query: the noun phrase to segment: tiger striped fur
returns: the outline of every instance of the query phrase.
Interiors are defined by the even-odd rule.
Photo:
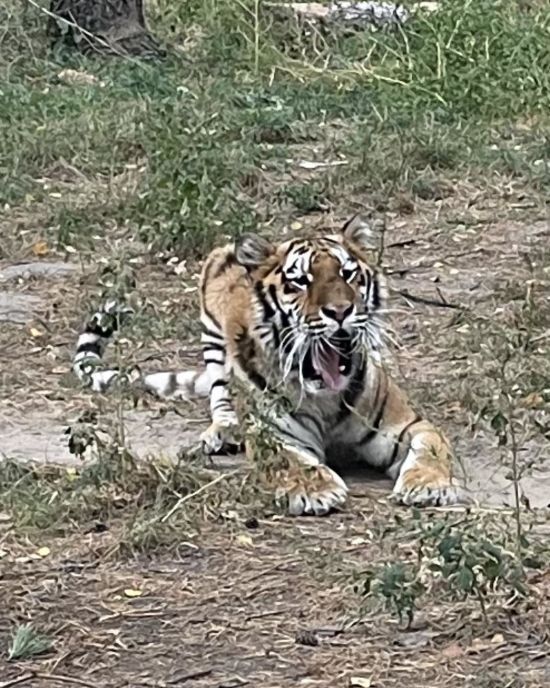
[[[451,449],[443,433],[414,411],[405,395],[387,373],[382,362],[386,291],[381,273],[368,263],[369,228],[358,218],[351,219],[339,233],[315,239],[292,239],[277,246],[254,234],[244,235],[236,244],[213,250],[204,263],[200,283],[203,356],[205,366],[202,370],[144,376],[145,387],[162,396],[208,395],[212,422],[201,438],[205,453],[217,453],[233,445],[240,425],[229,387],[232,377],[238,378],[267,411],[262,419],[284,458],[284,469],[275,473],[275,493],[286,499],[289,513],[323,515],[347,501],[346,482],[328,465],[359,461],[383,471],[394,480],[393,499],[414,506],[451,505],[467,498],[453,478]],[[75,360],[75,371],[88,353],[97,358],[102,354],[90,339],[93,332],[103,340],[110,333],[95,326],[82,335]],[[283,396],[288,410],[284,411],[275,400]],[[249,443],[246,452],[254,458],[254,446]]]

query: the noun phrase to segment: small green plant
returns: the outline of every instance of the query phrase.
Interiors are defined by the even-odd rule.
[[[362,592],[366,595],[383,598],[386,608],[396,614],[401,624],[406,619],[409,626],[412,622],[416,608],[416,601],[424,592],[425,588],[418,575],[419,571],[417,565],[399,562],[385,564],[377,571],[369,572],[365,578]]]
[[[448,591],[453,597],[464,598],[471,595],[479,601],[483,617],[487,618],[485,601],[489,594],[500,590],[525,597],[527,591],[524,581],[524,573],[522,563],[513,552],[507,550],[507,542],[490,539],[488,534],[480,532],[478,528],[462,528],[456,525],[452,526],[445,521],[427,526],[419,546],[428,548],[428,569],[436,576],[440,576],[445,583]]]
[[[47,637],[41,634],[30,624],[24,624],[17,627],[14,633],[9,650],[8,657],[10,661],[30,658],[44,653],[50,650],[52,646],[51,640]]]
[[[330,202],[325,194],[324,190],[319,183],[294,183],[282,188],[279,193],[279,197],[282,202],[290,202],[298,212],[306,214],[312,212],[325,210],[330,206]]]
[[[409,537],[415,544],[404,560],[386,562],[376,569],[362,574],[356,587],[359,593],[369,599],[382,600],[387,609],[396,614],[400,622],[406,620],[409,626],[424,594],[438,594],[442,599],[465,600],[472,598],[478,601],[483,619],[487,622],[487,603],[492,598],[502,597],[509,601],[527,596],[527,591],[523,560],[518,557],[513,547],[513,531],[475,515],[457,521],[448,516],[434,522],[424,519],[417,511],[413,517],[413,530]]]

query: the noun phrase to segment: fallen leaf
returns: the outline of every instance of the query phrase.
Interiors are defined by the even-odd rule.
[[[302,14],[312,18],[325,18],[330,12],[330,7],[318,2],[316,3],[309,2],[307,3],[292,3],[289,5],[283,5],[283,7],[289,7],[298,14]]]
[[[544,399],[541,394],[536,392],[532,392],[527,395],[521,399],[521,406],[528,409],[534,409],[542,407],[544,404]]]
[[[424,1],[418,3],[415,7],[415,9],[420,9],[426,12],[431,13],[439,10],[440,6],[439,2],[428,1]]]
[[[370,688],[372,685],[371,679],[366,677],[362,677],[352,676],[350,680],[350,686],[360,688]]]
[[[290,229],[293,231],[298,231],[303,228],[303,224],[301,222],[297,221],[293,221],[290,225]]]
[[[452,643],[443,649],[440,653],[445,657],[451,659],[458,658],[464,655],[464,651],[462,647],[456,643]]]
[[[37,257],[41,257],[45,256],[49,254],[50,250],[46,241],[41,240],[34,243],[31,248],[32,253]]]
[[[96,76],[83,71],[71,69],[65,69],[58,73],[58,78],[62,81],[73,84],[90,85],[97,84],[102,87],[106,84],[99,80]]]
[[[124,590],[124,595],[129,598],[135,598],[139,597],[143,595],[143,591],[139,589],[133,589],[129,588]]]
[[[491,638],[491,643],[498,644],[504,643],[505,641],[504,637],[502,634],[498,633]]]
[[[222,515],[224,519],[229,520],[239,521],[240,517],[238,512],[234,510],[228,510],[222,513]]]
[[[249,546],[253,546],[253,541],[252,537],[247,534],[243,533],[236,536],[236,542],[242,545]]]
[[[470,647],[470,651],[478,653],[483,651],[489,648],[490,644],[486,640],[479,638],[474,638],[472,642]]]
[[[36,551],[37,555],[42,558],[49,556],[51,552],[50,548],[46,546],[43,546]]]
[[[427,646],[434,634],[435,633],[426,632],[421,630],[412,632],[404,633],[396,638],[396,644],[405,647],[414,647],[418,648]]]
[[[69,481],[73,481],[78,477],[77,474],[76,468],[70,466],[66,468],[66,474]]]
[[[348,164],[347,160],[320,161],[315,161],[301,160],[298,164],[300,168],[309,170],[313,170],[321,168],[339,166]]]
[[[6,550],[0,549],[0,560],[8,555],[8,552]]]
[[[42,336],[45,334],[42,331],[32,327],[29,329],[30,333],[33,338],[37,338]]]

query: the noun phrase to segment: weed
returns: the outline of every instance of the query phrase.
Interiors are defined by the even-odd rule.
[[[195,492],[203,483],[211,480],[211,473],[196,467],[188,467],[182,462],[175,465],[160,458],[150,462],[137,461],[108,428],[98,427],[96,419],[86,419],[71,430],[72,447],[78,456],[92,450],[92,460],[85,463],[81,468],[26,465],[7,459],[0,464],[0,492],[5,509],[11,514],[17,531],[32,533],[39,529],[56,534],[70,533],[74,528],[85,527],[94,521],[109,522],[124,515],[128,521],[144,519],[153,513],[161,515],[170,509],[182,495]],[[191,504],[180,516],[185,521],[194,509]]]
[[[52,646],[51,640],[45,636],[37,632],[31,624],[25,624],[17,627],[14,633],[10,647],[8,657],[10,661],[24,659],[28,659],[44,653],[50,650]]]
[[[364,579],[362,593],[367,596],[377,596],[383,598],[387,607],[396,613],[401,623],[405,617],[409,625],[413,622],[417,599],[426,590],[424,585],[419,579],[416,566],[407,565],[401,562],[384,564],[376,573],[370,574]]]
[[[487,623],[487,601],[496,602],[499,596],[504,598],[507,605],[528,595],[523,559],[518,557],[513,546],[515,536],[499,523],[491,519],[475,516],[457,519],[450,515],[432,522],[416,512],[410,524],[414,530],[414,546],[405,560],[382,563],[379,568],[360,574],[356,589],[368,599],[380,599],[401,621],[405,619],[411,624],[420,601],[427,595],[437,595],[440,600],[452,599],[464,600],[471,596],[479,603],[481,614]],[[524,560],[532,564],[537,560],[534,555]],[[530,543],[524,538],[525,548],[530,549]]]

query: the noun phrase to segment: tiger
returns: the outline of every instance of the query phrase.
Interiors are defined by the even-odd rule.
[[[382,271],[371,258],[372,238],[368,223],[355,215],[337,231],[314,238],[291,238],[277,244],[255,233],[242,234],[234,243],[214,249],[204,261],[199,282],[203,368],[175,373],[153,373],[142,377],[146,388],[161,397],[187,399],[203,396],[209,399],[211,423],[201,436],[202,451],[211,455],[235,450],[241,425],[236,408],[232,380],[262,404],[258,425],[271,441],[282,467],[270,476],[270,485],[291,516],[311,515],[322,516],[345,505],[349,488],[334,466],[362,463],[382,472],[393,481],[392,501],[414,507],[449,506],[469,501],[465,490],[456,480],[453,472],[454,456],[444,433],[416,411],[386,369],[384,357],[388,292]],[[88,365],[90,358],[100,358],[104,343],[117,327],[120,315],[111,303],[80,337],[73,369],[95,389],[103,390],[117,375],[116,371],[93,371]],[[254,462],[255,442],[245,439],[245,452]]]

